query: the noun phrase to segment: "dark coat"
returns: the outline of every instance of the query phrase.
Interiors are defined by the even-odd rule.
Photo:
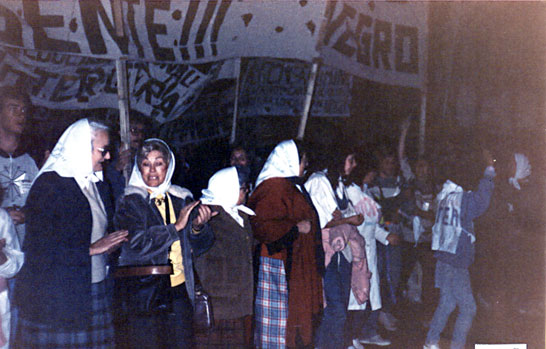
[[[118,266],[157,265],[169,265],[168,255],[170,247],[175,240],[180,240],[182,249],[183,264],[186,281],[185,283],[189,298],[193,303],[194,295],[194,280],[192,255],[197,256],[209,249],[215,238],[209,225],[205,224],[200,234],[191,234],[191,220],[184,229],[179,232],[175,229],[174,224],[165,225],[162,216],[145,189],[134,187],[127,187],[125,194],[118,203],[114,219],[114,223],[117,229],[125,229],[129,231],[129,241],[122,245],[118,262]],[[175,212],[178,213],[186,204],[183,196],[185,192],[180,187],[172,186],[169,192]]]
[[[323,299],[322,292],[322,282],[319,270],[322,266],[317,261],[316,248],[322,249],[321,242],[317,237],[318,218],[313,207],[298,188],[287,179],[278,177],[265,180],[257,187],[249,198],[248,205],[256,214],[251,220],[254,237],[261,243],[261,256],[271,258],[282,259],[286,266],[287,260],[287,247],[292,249],[292,258],[289,283],[288,315],[286,341],[287,346],[296,346],[296,338],[298,331],[304,345],[312,343],[312,318],[322,310]],[[308,234],[299,234],[296,224],[303,220],[310,220],[312,229]]]
[[[219,212],[217,216],[213,217],[209,223],[215,234],[215,242],[211,249],[196,259],[195,266],[204,290],[211,296],[215,320],[219,320],[239,318],[253,313],[253,259],[252,255],[254,244],[249,220],[247,214],[240,213],[244,220],[244,227],[240,226],[221,206],[211,206],[215,211]]]
[[[26,204],[26,237],[23,248],[25,255],[25,263],[17,277],[17,283],[15,293],[15,302],[19,306],[21,317],[35,322],[53,324],[68,328],[82,329],[87,327],[91,320],[91,258],[89,253],[92,225],[92,214],[88,201],[74,179],[59,176],[56,172],[46,172],[41,175],[32,186]],[[99,190],[102,196],[104,191]]]

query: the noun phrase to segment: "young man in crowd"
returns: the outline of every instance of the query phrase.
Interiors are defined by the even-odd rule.
[[[31,185],[38,172],[37,164],[24,149],[22,142],[22,135],[28,121],[28,109],[31,105],[29,96],[17,88],[9,86],[0,87],[0,185],[5,193],[0,205],[8,212],[15,226],[17,237],[19,241],[17,245],[22,246],[25,235],[25,212],[23,207]],[[12,305],[11,314],[11,334],[9,338],[14,341],[18,316],[16,308]],[[15,279],[8,279],[8,289],[13,290]]]

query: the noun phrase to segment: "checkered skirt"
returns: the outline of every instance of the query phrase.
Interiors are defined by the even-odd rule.
[[[103,282],[92,284],[92,319],[88,328],[81,330],[66,329],[53,325],[34,322],[21,318],[17,338],[18,345],[22,348],[114,348],[114,333],[111,310],[110,301],[107,291],[106,281]]]
[[[286,345],[286,328],[288,313],[288,289],[283,261],[266,257],[260,257],[260,265],[258,283],[255,305],[255,320],[256,324],[255,335],[255,343],[258,348],[284,348]]]

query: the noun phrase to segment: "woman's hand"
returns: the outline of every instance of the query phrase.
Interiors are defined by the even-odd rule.
[[[188,222],[191,212],[196,206],[200,204],[199,200],[191,203],[185,206],[181,209],[177,220],[175,224],[175,227],[177,231],[179,231],[185,228]]]
[[[304,220],[297,223],[298,232],[301,233],[306,234],[310,232],[311,228],[311,222],[308,220]]]
[[[398,245],[399,243],[399,236],[395,234],[391,233],[386,237],[386,239],[389,243],[389,245]]]
[[[106,235],[92,244],[89,249],[89,254],[90,256],[106,253],[110,253],[120,247],[122,243],[128,241],[128,230],[120,230]]]
[[[350,225],[358,226],[362,224],[364,220],[364,219],[361,213],[356,215],[352,216],[346,218],[347,225],[348,224],[352,224]]]
[[[332,214],[333,218],[331,219],[336,220],[338,220],[342,218],[342,214],[340,210],[338,209],[336,209]]]
[[[193,219],[192,224],[194,230],[197,231],[201,230],[204,224],[208,222],[210,219],[218,214],[218,212],[212,211],[209,206],[205,205],[202,205],[198,207],[198,215],[197,217]]]

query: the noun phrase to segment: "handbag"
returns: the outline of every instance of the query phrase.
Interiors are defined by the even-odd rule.
[[[206,291],[205,291],[200,282],[197,274],[194,269],[195,286],[194,289],[195,294],[194,303],[193,326],[195,332],[205,332],[211,330],[214,326],[214,319],[213,315],[212,302],[210,297]]]

